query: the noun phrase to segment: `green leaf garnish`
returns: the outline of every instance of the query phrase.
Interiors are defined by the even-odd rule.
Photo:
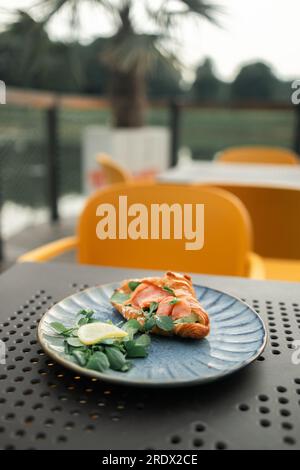
[[[142,282],[134,281],[130,281],[128,284],[129,287],[131,291],[134,291],[141,283]]]
[[[78,327],[79,326],[89,323],[89,319],[85,317],[83,317],[79,319],[77,323]]]
[[[109,361],[107,357],[103,352],[99,351],[98,351],[93,353],[93,354],[89,359],[86,365],[87,368],[90,369],[96,370],[102,372],[109,368]]]
[[[74,350],[72,353],[72,354],[80,366],[82,366],[82,367],[86,365],[89,355],[86,352],[78,350]]]
[[[176,324],[181,323],[194,323],[198,322],[198,317],[195,313],[191,313],[190,315],[183,317],[175,321]]]
[[[150,331],[155,326],[156,322],[154,317],[150,317],[145,320],[144,326],[144,330],[146,331]]]
[[[132,319],[128,321],[123,325],[122,329],[128,333],[128,334],[133,336],[135,334],[140,330],[141,326],[139,322],[135,319]]]
[[[78,347],[82,347],[83,345],[77,337],[68,337],[70,338],[66,338],[68,339],[66,340],[69,345],[76,348]]]
[[[165,315],[163,316],[157,316],[156,319],[156,326],[165,331],[172,331],[172,330],[174,326],[174,321],[169,316],[165,316]]]
[[[79,326],[96,321],[98,321],[93,318],[93,316],[95,312],[92,310],[82,310],[78,312],[77,317],[79,320],[77,321],[77,325]]]
[[[64,354],[67,355],[72,355],[72,349],[65,340],[64,343]]]
[[[164,286],[163,289],[164,290],[174,296],[176,296],[175,292],[170,288],[168,286]]]
[[[124,324],[123,321],[118,324],[128,333],[128,337],[121,339],[107,339],[93,345],[85,345],[81,343],[78,337],[78,327],[87,323],[100,321],[93,317],[95,312],[91,310],[81,310],[77,315],[77,323],[72,327],[67,327],[59,322],[55,322],[51,323],[51,327],[64,339],[64,352],[68,360],[74,360],[82,367],[102,372],[109,369],[125,372],[131,368],[131,364],[128,360],[129,357],[136,358],[145,357],[149,354],[147,349],[150,344],[150,337],[146,334],[141,335],[138,339],[134,340],[134,335],[143,329],[142,325],[135,319],[131,319]],[[158,304],[153,303],[151,310],[153,313],[157,308]],[[155,323],[152,312],[151,321]],[[114,324],[110,321],[106,322]]]
[[[135,340],[135,344],[139,346],[147,347],[151,344],[151,340],[149,335],[148,334],[144,334]]]
[[[119,371],[123,369],[127,362],[125,356],[119,349],[112,347],[109,347],[105,348],[105,353],[108,359],[109,363],[111,369]]]
[[[91,310],[88,310],[83,309],[78,312],[77,316],[84,316],[89,318],[93,316],[95,312],[93,310],[89,309]]]
[[[179,301],[180,303],[180,299],[176,298],[175,298],[169,302],[169,305],[173,305],[178,303]]]
[[[149,309],[149,315],[153,314],[156,310],[157,311],[159,304],[156,302],[151,302]]]
[[[130,296],[130,294],[119,292],[121,291],[115,291],[113,295],[111,297],[111,302],[118,303],[123,303],[128,300],[129,300]]]
[[[138,344],[133,340],[132,340],[125,342],[125,347],[127,352],[127,356],[130,358],[143,358],[147,356],[148,354],[146,347],[143,346]]]
[[[54,322],[50,323],[50,325],[55,331],[61,335],[66,336],[71,336],[74,329],[73,328],[65,327],[62,323],[58,322]]]

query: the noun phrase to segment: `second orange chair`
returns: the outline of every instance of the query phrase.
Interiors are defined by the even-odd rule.
[[[259,257],[252,252],[251,222],[247,211],[239,199],[224,190],[213,188],[186,187],[179,185],[169,185],[150,183],[115,184],[97,192],[89,199],[79,221],[77,236],[61,240],[37,249],[21,257],[19,261],[46,261],[72,248],[76,248],[78,262],[87,264],[141,268],[147,269],[174,270],[191,272],[243,276],[260,278],[264,276],[262,264]],[[118,212],[119,196],[127,196],[127,204],[132,212],[127,219],[132,220],[133,213],[143,204],[147,214],[144,218],[144,223],[148,224],[148,237],[130,238],[123,233],[121,237],[101,239],[97,237],[96,228],[99,221],[99,206],[105,204],[107,208],[113,206]],[[173,225],[174,213],[169,214],[171,229],[170,239],[162,237],[162,227],[158,238],[152,237],[152,230],[157,231],[157,227],[151,227],[153,205],[163,205],[167,211],[180,207],[178,219],[183,229],[182,239],[173,237]],[[204,224],[201,219],[200,233],[195,233],[194,238],[204,236],[204,244],[203,249],[191,250],[187,249],[187,228],[190,232],[195,230],[195,214],[193,218],[193,225],[183,225],[184,205],[195,208],[196,204],[204,204]],[[116,225],[119,220],[117,213]]]
[[[218,154],[217,153],[216,161],[223,163],[232,163],[267,164],[276,164],[295,165],[299,164],[299,159],[296,153],[289,149],[273,147],[255,146],[243,146],[241,147],[234,147],[226,149]]]

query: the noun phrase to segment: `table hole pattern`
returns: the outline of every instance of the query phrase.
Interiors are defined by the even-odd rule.
[[[246,423],[252,421],[260,437],[258,441],[270,438],[270,443],[282,448],[295,448],[299,447],[300,423],[300,375],[296,366],[292,375],[275,374],[276,380],[269,381],[264,389],[246,388],[247,393],[241,394],[239,386],[234,387],[246,370],[223,381],[224,393],[231,416],[236,424],[234,434],[228,430],[225,423],[217,422],[218,413],[216,408],[214,423],[212,421],[209,404],[215,389],[208,386],[174,390],[149,390],[112,386],[93,379],[78,376],[48,358],[36,340],[36,329],[42,315],[57,299],[43,289],[35,293],[0,325],[0,338],[5,343],[7,354],[7,364],[0,367],[0,447],[4,449],[79,448],[83,445],[92,448],[97,448],[101,434],[104,448],[110,448],[114,435],[119,432],[125,436],[133,421],[152,422],[154,413],[157,420],[162,422],[158,435],[145,431],[146,437],[136,435],[137,447],[147,449],[207,449],[224,450],[238,447],[239,429],[246,428]],[[300,307],[298,302],[287,303],[255,298],[246,300],[263,318],[268,329],[269,339],[265,352],[249,368],[258,368],[263,376],[266,365],[272,363],[274,368],[285,358],[291,359],[293,341],[300,339]],[[185,406],[187,401],[193,404],[193,410],[188,421],[182,416],[177,416],[179,408]],[[177,410],[169,429],[164,423],[164,411],[169,414]],[[69,290],[78,291],[87,288],[86,284],[75,282],[68,286]],[[220,404],[217,398],[214,404],[217,408]]]
[[[196,449],[225,450],[229,448],[228,442],[224,439],[217,439],[216,437],[208,425],[202,421],[197,422],[193,422],[189,428],[190,429],[183,429],[181,433],[173,434],[170,437],[171,449],[175,450],[184,448],[189,449]]]
[[[253,307],[263,318],[268,328],[269,340],[266,348],[262,356],[256,360],[260,362],[271,360],[271,355],[276,356],[284,355],[289,357],[290,363],[292,363],[292,359],[290,350],[294,348],[293,342],[300,339],[300,326],[299,303],[293,303],[288,305],[284,302],[275,303],[271,301],[259,302],[257,299],[251,302]],[[256,405],[256,413],[262,416],[258,421],[261,428],[272,428],[279,426],[290,435],[281,435],[281,444],[283,444],[283,448],[294,446],[299,443],[295,432],[292,436],[296,422],[298,423],[300,410],[295,407],[295,394],[300,394],[300,390],[296,386],[300,382],[300,378],[296,377],[284,385],[279,384],[272,388],[270,395],[263,393],[257,396],[258,407]],[[251,409],[255,403],[253,399],[247,403],[243,403],[239,404],[238,408],[242,413]],[[295,367],[295,374],[298,369]],[[276,361],[273,366],[276,367]],[[300,400],[298,404],[300,408]]]

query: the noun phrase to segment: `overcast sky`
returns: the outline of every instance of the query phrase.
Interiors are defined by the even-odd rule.
[[[206,22],[201,22],[200,27],[193,24],[186,26],[180,31],[181,41],[181,48],[179,54],[187,67],[192,68],[206,56],[211,56],[215,60],[217,74],[224,79],[229,80],[234,77],[241,63],[262,60],[272,65],[275,71],[280,77],[285,79],[300,78],[300,41],[299,28],[300,14],[300,0],[215,0],[219,5],[223,5],[226,9],[226,14],[220,18],[223,28],[219,29]],[[108,34],[112,31],[109,22],[103,18],[103,14],[92,7],[83,7],[81,18],[82,27],[81,32],[81,40],[88,41],[102,34]],[[62,14],[54,19],[49,30],[52,37],[63,39],[68,38],[69,32],[66,14]],[[37,0],[0,0],[0,7],[8,9],[18,8],[26,10],[30,6],[37,3]],[[150,0],[152,4],[161,0]],[[3,9],[0,14],[4,18]]]

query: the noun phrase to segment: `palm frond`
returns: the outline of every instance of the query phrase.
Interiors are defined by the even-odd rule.
[[[35,68],[39,67],[42,59],[51,42],[44,28],[43,23],[34,20],[29,13],[21,10],[16,11],[17,16],[14,21],[8,25],[4,34],[9,44],[14,48],[22,48],[22,54],[19,58],[17,67],[18,73],[22,74],[24,83],[32,77]]]
[[[216,17],[217,14],[224,13],[225,11],[223,7],[217,4],[209,3],[205,0],[180,0],[184,7],[182,14],[195,14],[200,16],[215,24],[218,24],[218,21]]]
[[[40,0],[32,5],[31,9],[40,9],[42,8],[45,12],[44,18],[44,22],[46,23],[56,14],[61,11],[62,8],[67,5],[68,6],[74,3],[73,0],[69,1],[70,0]]]
[[[118,16],[120,26],[119,27],[120,31],[127,34],[133,32],[133,25],[131,17],[132,7],[132,0],[123,0],[123,3],[119,6],[120,7],[115,9],[116,13]]]
[[[43,9],[45,13],[44,18],[45,23],[47,23],[58,13],[65,7],[70,9],[71,13],[71,23],[74,27],[74,25],[79,24],[80,10],[84,0],[39,0],[30,7],[34,10],[38,10]],[[109,13],[115,13],[115,9],[112,4],[109,0],[89,0],[90,4],[93,4],[104,7]]]
[[[133,34],[122,35],[118,34],[114,37],[109,42],[105,51],[102,55],[102,60],[113,69],[123,72],[128,72],[133,70],[139,73],[145,73],[152,65],[160,53],[159,51],[158,44],[160,40],[160,35],[143,34],[131,33]]]
[[[178,0],[176,3],[177,7],[175,8],[173,2],[166,0],[161,8],[156,11],[149,10],[151,17],[162,27],[170,29],[179,21],[181,21],[191,16],[201,19],[202,18],[220,27],[221,25],[218,16],[224,14],[226,10],[221,6],[217,4],[208,2],[205,0]]]

